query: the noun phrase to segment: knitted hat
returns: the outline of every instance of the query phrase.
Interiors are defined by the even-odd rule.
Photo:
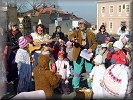
[[[107,46],[107,44],[104,43],[100,45],[103,47],[104,48],[108,47]]]
[[[60,51],[58,53],[58,58],[60,56],[64,57],[64,52]]]
[[[94,59],[94,62],[101,64],[102,64],[102,59],[103,59],[101,55],[97,55]]]
[[[19,47],[22,48],[26,47],[28,45],[28,41],[24,38],[21,38],[19,41]]]
[[[84,19],[80,19],[78,23],[78,24],[82,24],[80,23],[86,24],[86,21]]]
[[[122,49],[123,47],[123,43],[120,41],[115,41],[113,45],[113,47],[118,47],[116,48]]]
[[[72,44],[72,42],[68,41],[67,40],[66,46],[71,46]]]

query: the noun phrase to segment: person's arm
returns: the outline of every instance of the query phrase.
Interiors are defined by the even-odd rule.
[[[97,47],[98,43],[96,41],[96,36],[92,31],[92,37],[91,41],[92,39],[92,44],[88,50],[90,52],[95,51],[95,50]]]
[[[119,27],[117,31],[117,35],[121,35],[121,27]]]
[[[119,56],[119,58],[116,62],[116,64],[122,64],[126,65],[127,63],[127,59],[125,54],[123,53],[125,52],[121,52]]]
[[[59,83],[61,80],[61,75],[57,74],[52,73],[54,72],[49,72],[49,76],[48,79],[52,87],[56,87]]]

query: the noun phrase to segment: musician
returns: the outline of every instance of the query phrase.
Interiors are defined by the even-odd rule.
[[[42,44],[39,43],[43,42],[43,47],[44,45],[45,47],[47,43],[48,45],[48,43],[53,41],[50,40],[50,36],[49,35],[45,33],[45,26],[41,24],[38,24],[36,27],[36,28],[35,32],[30,34],[30,35],[27,36],[32,38],[30,39],[34,40],[29,42],[31,43],[35,46],[41,47],[42,45]],[[32,52],[33,58],[34,58],[34,62],[33,67],[35,67],[37,65],[38,61],[38,57],[41,52],[41,48],[39,49],[33,51],[35,52]],[[35,41],[36,40],[38,41]]]

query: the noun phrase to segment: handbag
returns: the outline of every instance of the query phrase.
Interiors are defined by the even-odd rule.
[[[8,46],[6,45],[4,49],[4,54],[7,55],[8,53]]]

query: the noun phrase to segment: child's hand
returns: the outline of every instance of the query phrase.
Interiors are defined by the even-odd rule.
[[[92,82],[93,78],[88,78],[87,80],[88,82]]]
[[[100,86],[103,87],[103,82],[104,81],[100,80]]]

